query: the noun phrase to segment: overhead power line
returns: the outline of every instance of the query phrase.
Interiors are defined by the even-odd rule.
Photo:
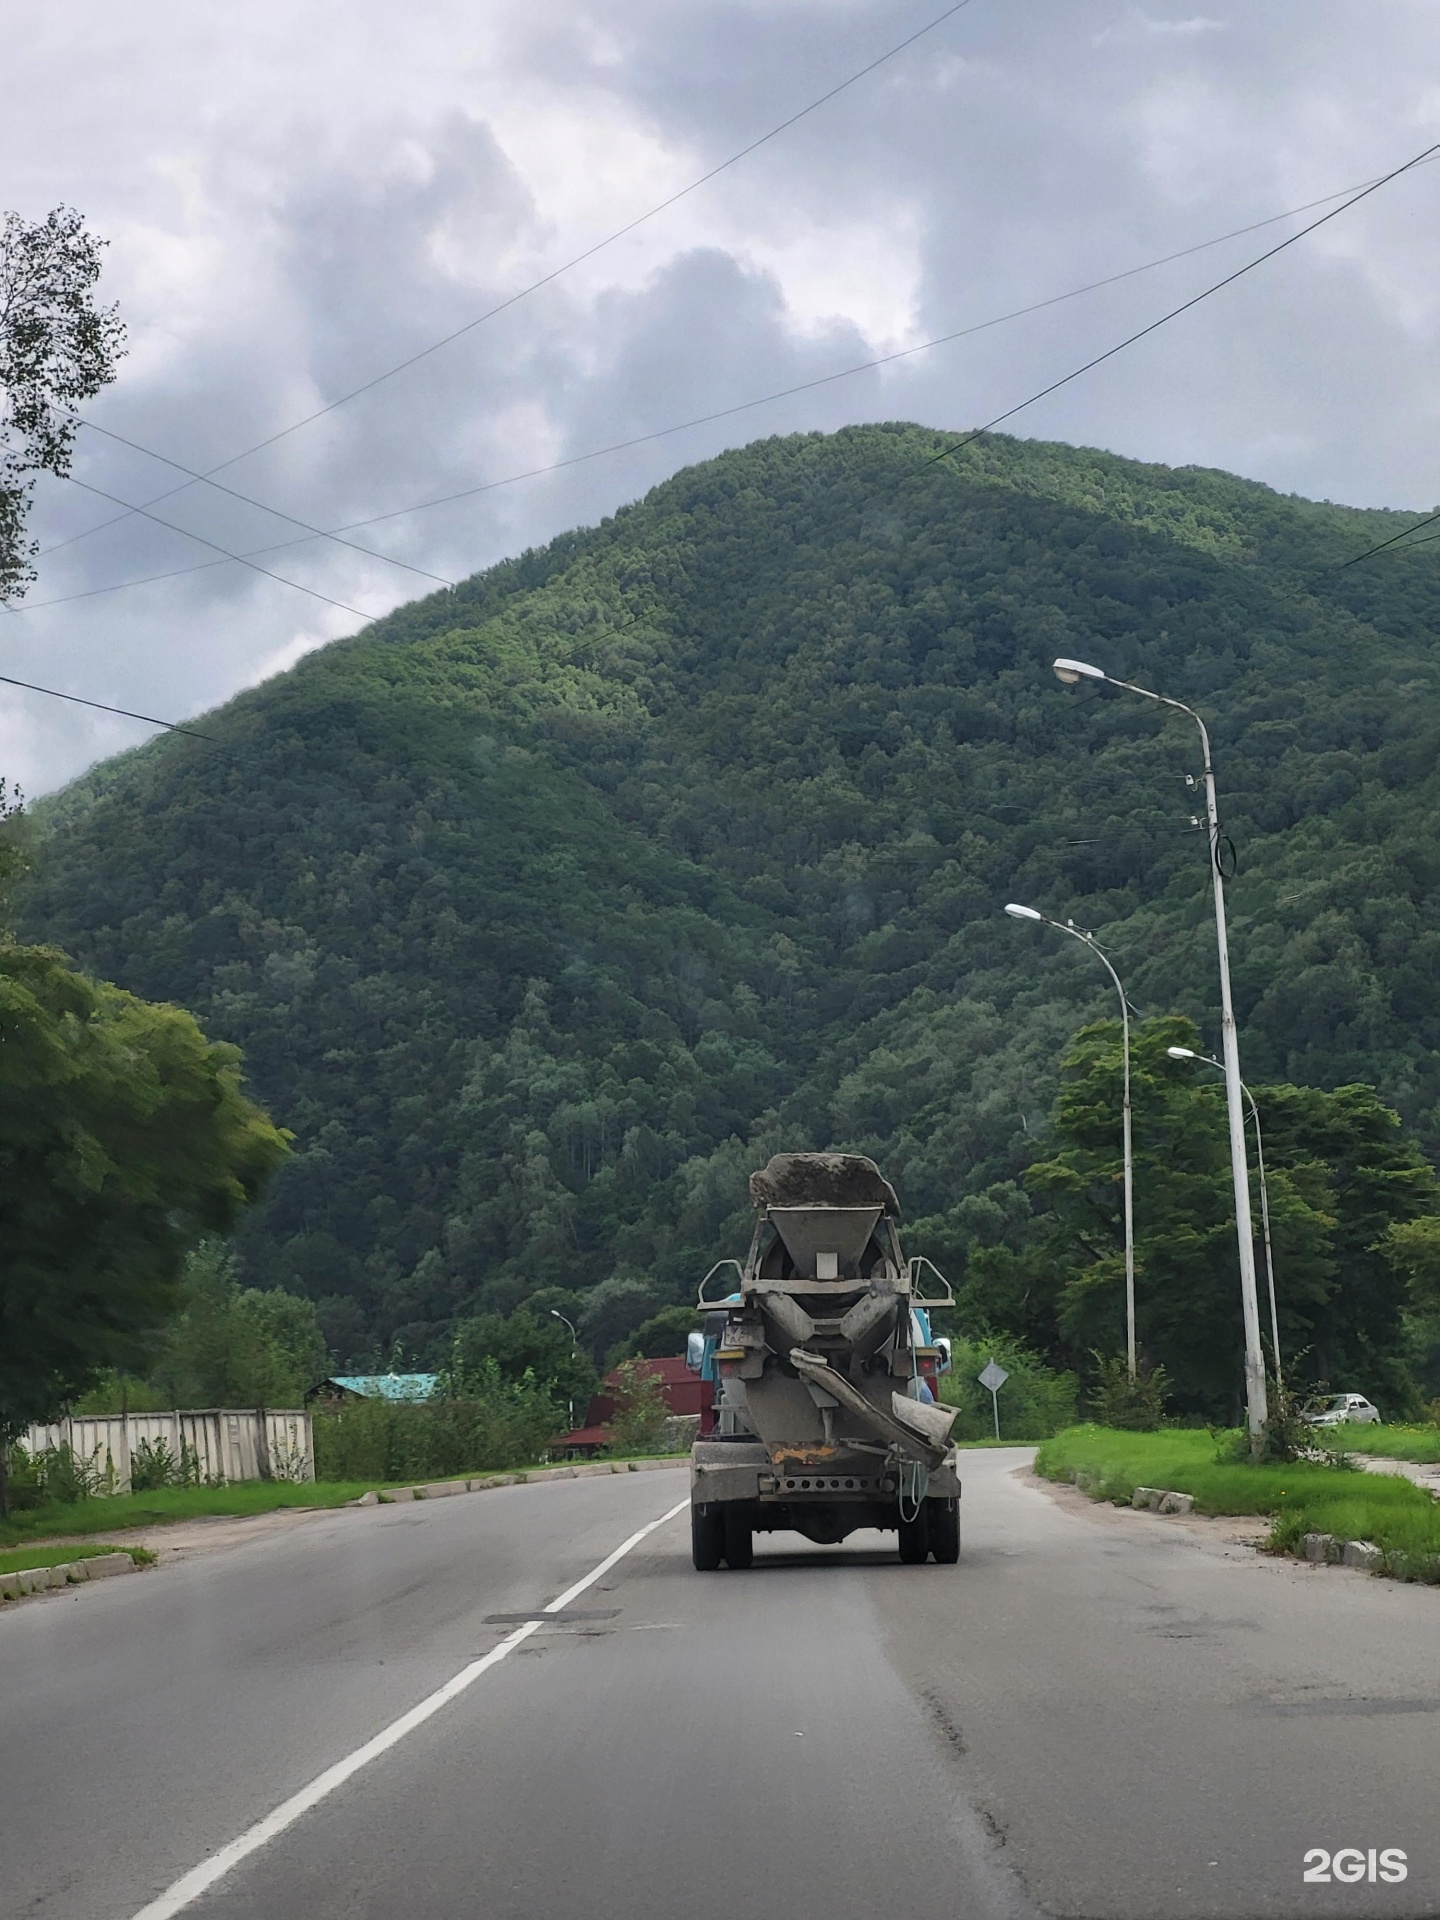
[[[1440,521],[1440,509],[1413,523],[1386,540],[1379,542],[1340,564],[1335,571],[1345,570],[1410,540],[1410,536]],[[1413,545],[1428,544],[1428,540],[1413,541]]]
[[[343,539],[340,534],[319,528],[293,514],[258,500],[123,435],[89,421],[80,420],[79,424],[88,430],[187,474],[192,481],[201,481],[231,498],[305,529],[307,535],[327,539],[356,552],[417,575],[443,586],[453,587],[456,582],[394,557]]]
[[[1227,275],[1112,346],[966,434],[924,463],[927,466],[949,458],[988,432],[1116,356],[1232,284],[1405,173],[1440,153],[1440,142],[1435,143],[1359,190],[1334,208]]]
[[[153,506],[283,440],[398,375],[515,306],[682,201],[863,80],[968,7],[972,0],[958,0],[875,58],[781,122],[664,199],[545,274],[510,295],[470,321],[193,479],[153,497],[146,505]],[[87,538],[127,517],[123,513],[56,544],[48,553]]]
[[[243,565],[267,578],[348,613],[368,624],[375,617],[315,589],[272,572],[247,556],[234,552],[205,537],[182,527],[156,514],[147,506],[133,506],[110,492],[69,475],[73,484],[100,497],[128,507],[130,511],[172,531],[181,533],[220,554],[227,560]]]
[[[86,706],[113,714],[138,720],[165,730],[184,734],[218,745],[216,738],[179,723],[172,723],[158,718],[63,691],[30,683],[8,675],[0,675],[1,683],[61,700]]]
[[[345,542],[340,537],[392,519],[426,511],[560,471],[806,393],[989,330],[1182,260],[1356,193],[1358,186],[1379,185],[1379,181],[1359,183],[1082,285],[970,325],[779,390],[536,467],[324,530],[312,530],[303,537],[248,550],[239,559],[253,560],[303,544],[316,535]],[[35,611],[134,587],[180,578],[226,564],[223,559],[82,590],[10,609],[15,612]],[[265,509],[304,527],[307,523],[272,507]],[[265,506],[243,495],[235,496],[251,504]],[[454,583],[429,574],[446,586]]]

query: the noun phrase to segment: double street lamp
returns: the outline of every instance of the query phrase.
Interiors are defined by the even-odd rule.
[[[1185,704],[1129,682],[1116,679],[1095,666],[1062,657],[1054,661],[1054,671],[1063,684],[1074,685],[1083,679],[1102,682],[1187,714],[1198,726],[1202,741],[1208,834],[1221,988],[1223,1073],[1225,1078],[1245,1341],[1245,1370],[1248,1424],[1253,1446],[1258,1444],[1268,1419],[1265,1370],[1261,1344],[1237,1033],[1232,1004],[1222,874],[1219,853],[1220,832],[1209,736],[1201,716]]]
[[[1130,1089],[1130,1056],[1127,1000],[1123,986],[1115,969],[1103,950],[1090,934],[1076,927],[1073,922],[1061,923],[1028,906],[1012,902],[1006,905],[1005,912],[1014,918],[1048,925],[1081,941],[1101,962],[1109,973],[1118,993],[1122,1018],[1123,1054],[1123,1159],[1127,1356],[1128,1377],[1133,1383],[1137,1377],[1136,1350],[1133,1211],[1133,1166]]]
[[[1252,1093],[1242,1080],[1242,1090],[1250,1105],[1250,1118],[1254,1127],[1262,1218],[1262,1233],[1265,1256],[1276,1387],[1284,1387],[1278,1333],[1278,1319],[1268,1207],[1268,1197],[1263,1155],[1263,1143],[1258,1106]],[[1178,1060],[1191,1060],[1210,1066],[1223,1073],[1223,1064],[1212,1057],[1187,1048],[1172,1046],[1167,1049],[1168,1056]]]

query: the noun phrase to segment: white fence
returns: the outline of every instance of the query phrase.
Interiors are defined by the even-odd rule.
[[[257,1480],[314,1481],[315,1473],[312,1419],[308,1411],[259,1409],[209,1409],[182,1411],[78,1416],[31,1427],[21,1441],[29,1454],[68,1446],[77,1464],[97,1476],[106,1492],[130,1493],[132,1460],[140,1449],[154,1451],[163,1446],[174,1466],[204,1485]]]

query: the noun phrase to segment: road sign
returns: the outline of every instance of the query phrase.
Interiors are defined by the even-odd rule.
[[[1008,1372],[995,1361],[993,1356],[977,1377],[980,1384],[991,1392],[994,1417],[995,1438],[999,1441],[1000,1433],[998,1411],[998,1391],[1009,1377]]]

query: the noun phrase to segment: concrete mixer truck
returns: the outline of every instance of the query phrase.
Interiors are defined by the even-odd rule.
[[[872,1161],[856,1154],[779,1153],[749,1181],[756,1220],[748,1256],[718,1263],[700,1286],[705,1331],[692,1336],[689,1363],[715,1382],[715,1403],[691,1454],[692,1554],[698,1571],[750,1566],[755,1532],[792,1530],[819,1544],[836,1544],[858,1528],[895,1531],[902,1562],[954,1564],[960,1555],[959,1480],[950,1433],[957,1410],[938,1404],[934,1383],[948,1366],[948,1344],[931,1338],[929,1309],[954,1304],[950,1286],[923,1256],[905,1258],[897,1233],[897,1195]]]

